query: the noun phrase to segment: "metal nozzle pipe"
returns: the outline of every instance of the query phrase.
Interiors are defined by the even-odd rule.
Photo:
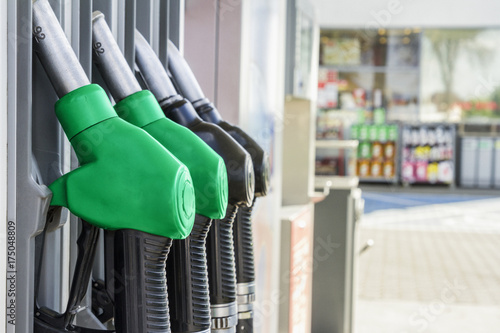
[[[33,2],[33,15],[32,19],[33,27],[34,49],[52,84],[58,96],[61,97],[74,90],[83,86],[91,84],[83,69],[50,5],[47,0],[38,0]]]
[[[205,98],[204,94],[195,76],[187,62],[173,43],[169,39],[167,52],[168,58],[168,68],[174,79],[182,95],[191,102],[193,103]]]
[[[137,29],[135,32],[135,41],[136,63],[147,85],[158,101],[162,101],[170,97],[178,94],[176,89],[172,83],[171,80],[162,64],[149,44]]]
[[[137,92],[142,90],[134,74],[126,61],[105,20],[104,15],[99,11],[94,11],[92,21],[92,29],[93,33],[92,40],[94,53],[93,57],[94,61],[107,85],[114,99],[117,102]]]

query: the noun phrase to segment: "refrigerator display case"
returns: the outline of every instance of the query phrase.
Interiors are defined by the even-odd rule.
[[[399,142],[398,138],[399,128],[397,124],[389,124],[367,125],[355,125],[351,127],[351,138],[359,141],[357,153],[357,158],[356,173],[361,181],[370,182],[374,182],[397,183],[399,174],[398,165],[398,152]]]
[[[461,123],[458,129],[459,152],[457,181],[461,187],[480,188],[500,188],[500,124],[496,123],[480,124],[470,124]]]
[[[456,132],[454,124],[407,124],[402,127],[401,166],[401,180],[403,184],[435,184],[454,185],[455,171],[455,134]]]
[[[369,35],[360,34],[358,30],[342,29],[322,29],[320,39],[320,56],[318,78],[318,108],[325,109],[357,110],[361,108],[367,111],[370,118],[375,110],[382,107],[387,111],[387,120],[392,121],[416,121],[418,117],[419,93],[419,76],[421,33],[419,29],[410,29],[381,29],[370,31]]]

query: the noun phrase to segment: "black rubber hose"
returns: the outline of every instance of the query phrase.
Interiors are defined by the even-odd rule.
[[[134,230],[126,229],[116,231],[115,236],[114,266],[115,306],[115,323],[117,332],[126,333],[171,333],[170,326],[166,277],[166,259],[172,243],[171,239]]]
[[[167,279],[169,282],[169,291],[170,315],[172,332],[201,332],[209,330],[211,324],[209,291],[206,253],[205,248],[206,242],[206,238],[212,222],[210,218],[200,215],[196,215],[193,229],[189,237],[183,240],[174,240],[172,246],[167,263]]]
[[[209,278],[210,297],[211,303],[219,304],[228,303],[236,301],[236,283],[234,253],[233,232],[232,230],[238,207],[232,205],[228,205],[227,213],[225,218],[221,220],[215,220],[208,234],[207,243],[207,262]]]
[[[238,210],[237,206],[229,204],[227,209],[225,218],[220,220],[214,220],[213,224],[208,234],[206,247],[211,309],[212,322],[211,326],[213,331],[224,330],[236,326],[238,320],[237,313],[236,274],[235,270],[233,232],[233,225]]]
[[[236,327],[236,332],[241,333],[253,333],[253,303],[255,299],[255,274],[254,255],[253,242],[252,219],[252,213],[254,205],[250,207],[242,207],[238,212],[234,225],[235,259],[237,282],[238,312],[238,323]]]
[[[254,253],[253,246],[252,215],[253,205],[250,207],[241,207],[238,212],[236,222],[234,223],[233,232],[235,248],[235,259],[237,283],[243,283],[254,282],[255,278]]]

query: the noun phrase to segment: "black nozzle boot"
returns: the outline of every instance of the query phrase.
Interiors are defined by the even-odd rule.
[[[257,142],[244,131],[242,129],[223,120],[215,106],[206,99],[202,99],[192,104],[201,118],[206,121],[217,125],[225,131],[243,147],[250,155],[252,159],[254,169],[255,181],[255,197],[266,196],[269,188],[269,173],[270,171],[268,154],[263,150]]]

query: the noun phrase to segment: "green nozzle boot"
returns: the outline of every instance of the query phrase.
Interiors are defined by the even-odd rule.
[[[225,216],[228,199],[228,185],[226,168],[223,159],[197,136],[188,129],[166,118],[156,99],[150,91],[144,90],[127,97],[115,105],[115,109],[119,116],[132,124],[142,128],[157,140],[188,167],[193,180],[196,197],[196,213],[215,219],[220,219]]]
[[[84,86],[69,93],[60,99],[55,106],[57,116],[77,155],[81,166],[58,179],[49,186],[53,193],[52,205],[67,207],[77,216],[99,227],[112,230],[121,229],[133,229],[174,239],[183,239],[189,235],[193,227],[195,212],[195,197],[190,173],[186,167],[147,133],[119,118],[113,108],[104,90],[96,84]]]

